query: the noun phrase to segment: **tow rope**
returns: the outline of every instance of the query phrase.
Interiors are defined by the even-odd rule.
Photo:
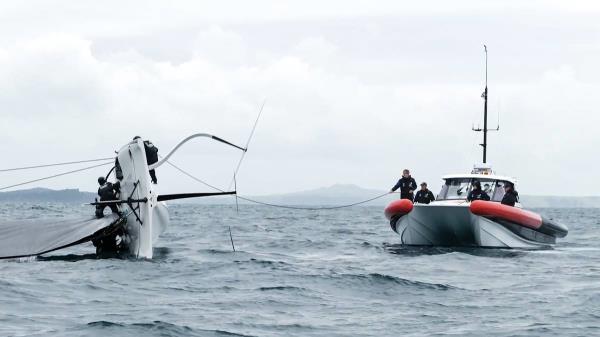
[[[384,197],[390,194],[397,193],[399,192],[387,192],[368,199],[348,204],[332,206],[314,207],[306,207],[286,205],[270,203],[260,201],[247,197],[236,194],[236,198],[252,203],[271,207],[288,209],[303,210],[329,210],[345,208],[351,207],[367,203]],[[185,175],[194,180],[218,191],[226,193],[226,191],[205,182],[186,171],[169,161],[167,163]]]

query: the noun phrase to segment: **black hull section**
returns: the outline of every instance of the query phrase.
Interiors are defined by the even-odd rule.
[[[552,220],[542,217],[542,226],[539,228],[540,232],[556,237],[562,238],[566,236],[568,233],[568,228],[563,225]]]
[[[503,226],[515,234],[527,240],[541,243],[546,244],[556,244],[556,236],[550,235],[541,231],[535,230],[515,223],[500,219],[489,219]]]

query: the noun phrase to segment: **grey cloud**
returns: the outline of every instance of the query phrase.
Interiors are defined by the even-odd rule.
[[[600,183],[583,178],[588,168],[599,164],[591,155],[599,141],[593,127],[600,121],[593,112],[598,103],[596,74],[600,68],[590,60],[600,53],[593,43],[595,22],[580,11],[563,12],[556,4],[536,13],[500,11],[497,15],[476,5],[474,11],[487,13],[484,18],[449,9],[429,13],[418,7],[399,12],[393,4],[385,17],[341,13],[331,19],[296,17],[286,20],[256,18],[247,22],[233,17],[228,23],[192,22],[187,14],[165,13],[163,21],[112,19],[124,31],[107,33],[93,18],[87,25],[74,17],[65,19],[71,33],[36,33],[0,47],[0,101],[6,109],[0,129],[5,157],[15,164],[109,155],[136,133],[151,138],[164,152],[188,133],[207,130],[239,143],[244,143],[263,98],[268,98],[264,114],[239,178],[245,194],[278,193],[337,183],[355,183],[366,187],[387,188],[404,167],[411,167],[419,180],[427,180],[435,190],[441,174],[464,171],[480,159],[480,135],[470,132],[470,125],[481,121],[483,79],[482,42],[490,43],[490,81],[492,125],[501,102],[502,131],[491,136],[490,157],[500,172],[518,177],[527,194],[585,194],[600,188]],[[227,186],[239,154],[214,144],[200,142],[184,148],[175,161],[220,186]],[[172,192],[191,189],[190,182],[167,168],[161,170],[161,188]],[[84,174],[47,183],[52,187],[80,187],[91,191],[96,183],[93,177]],[[571,183],[558,189],[547,182],[567,174]],[[23,51],[35,44],[53,46],[50,50]],[[0,176],[0,183],[22,179],[25,175]],[[550,25],[560,16],[562,25]]]

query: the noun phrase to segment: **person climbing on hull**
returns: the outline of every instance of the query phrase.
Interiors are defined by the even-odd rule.
[[[122,240],[124,233],[122,227],[118,227],[109,234],[97,239],[91,241],[96,248],[96,252],[97,256],[106,257],[112,257],[119,253],[122,244]],[[100,198],[100,202],[119,201],[120,186],[120,182],[113,183],[106,181],[106,177],[99,177],[98,182],[100,186],[98,189],[98,194]],[[107,206],[111,209],[112,213],[121,216],[121,213],[117,204],[115,203],[106,203],[102,204],[97,204],[95,214],[98,219],[104,217],[104,210]]]
[[[98,239],[92,240],[92,244],[96,247],[96,255],[103,258],[116,257],[122,252],[127,251],[124,248],[125,241],[124,243],[125,234],[122,226],[116,228],[109,234]]]
[[[118,200],[118,194],[120,191],[120,182],[113,183],[106,181],[105,177],[99,177],[98,182],[100,186],[98,189],[98,193],[101,202],[112,201]],[[120,214],[117,204],[111,203],[107,203],[103,204],[96,205],[96,217],[101,219],[104,215],[104,208],[109,207],[114,214]]]
[[[158,148],[149,140],[145,140],[144,142],[143,140],[146,157],[147,164],[150,165],[155,163],[159,161],[158,154]],[[157,184],[157,180],[156,173],[154,169],[150,169],[152,170],[149,170],[150,177],[153,184]],[[139,136],[136,136],[132,139],[135,140],[142,138]]]

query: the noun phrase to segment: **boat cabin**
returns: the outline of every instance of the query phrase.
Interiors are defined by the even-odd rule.
[[[501,202],[504,195],[504,183],[509,182],[516,186],[516,179],[509,177],[495,175],[490,166],[476,165],[470,174],[464,174],[448,175],[443,177],[444,183],[436,201],[453,200],[466,200],[468,195],[471,190],[474,181],[479,181],[483,190],[490,196],[491,201]]]

